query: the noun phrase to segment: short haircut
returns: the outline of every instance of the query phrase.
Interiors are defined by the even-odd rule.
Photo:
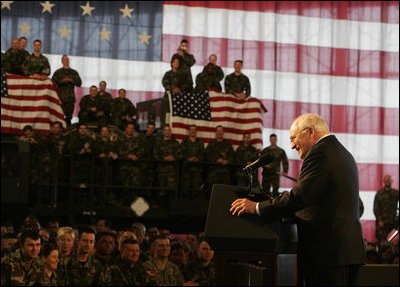
[[[18,39],[20,40],[26,40],[28,39],[24,36],[23,36]]]
[[[159,235],[155,237],[153,241],[154,242],[157,240],[164,240],[168,239],[169,241],[169,238],[167,236],[163,235]]]
[[[218,125],[215,129],[219,128],[220,126],[223,130],[225,128],[221,125]]]
[[[29,130],[29,131],[33,131],[33,129],[31,125],[27,125],[23,127],[23,132],[25,132]]]
[[[184,39],[182,39],[180,43],[188,43],[188,40]]]
[[[62,128],[63,128],[62,123],[58,121],[56,121],[52,123],[51,126],[53,126],[57,124]],[[55,220],[53,221],[57,221],[59,220]]]
[[[97,90],[97,86],[96,85],[92,85],[91,87],[90,85],[90,90],[92,88],[96,88]]]
[[[76,236],[75,232],[73,228],[68,226],[64,226],[66,227],[62,227],[58,229],[57,234],[57,239],[67,234],[70,234],[74,242]]]
[[[107,85],[107,82],[103,80],[99,82],[99,84],[103,83]]]
[[[99,232],[96,236],[96,241],[99,242],[101,238],[101,237],[108,236],[112,237],[115,243],[116,241],[116,234],[112,232],[106,231],[102,232]]]
[[[270,139],[272,137],[277,137],[277,135],[273,133],[270,135]]]
[[[155,126],[155,122],[151,122],[153,121],[149,122],[148,121],[147,126],[151,125]]]
[[[38,231],[36,230],[27,230],[22,233],[20,239],[21,246],[23,245],[27,238],[30,238],[36,241],[36,240],[40,240],[40,236]]]
[[[81,126],[87,126],[89,125],[83,122],[82,123],[78,123],[77,126],[77,130],[79,130]]]
[[[121,244],[121,248],[122,247],[127,244],[137,244],[139,245],[138,241],[133,239],[128,239],[124,240]]]
[[[237,62],[238,62],[243,65],[243,61],[241,60],[236,60],[235,59],[234,64]]]
[[[246,135],[251,135],[251,133],[249,132],[245,132],[244,131],[243,136]]]
[[[122,91],[127,92],[125,91],[127,90],[122,88],[118,90],[118,93]]]
[[[92,228],[88,227],[84,227],[86,228],[83,228],[79,230],[79,234],[78,238],[80,239],[81,238],[83,233],[93,234],[96,235],[95,231]]]
[[[42,44],[41,40],[37,39],[32,42],[34,43],[38,42]]]
[[[329,129],[327,124],[323,118],[316,114],[304,114],[295,119],[291,126],[291,130],[295,128],[299,131],[312,127],[316,130],[315,131],[320,133],[322,133],[320,132],[329,133]]]
[[[44,244],[41,248],[41,255],[46,257],[50,255],[50,253],[54,250],[58,250],[58,248],[55,244],[51,243],[48,243]]]

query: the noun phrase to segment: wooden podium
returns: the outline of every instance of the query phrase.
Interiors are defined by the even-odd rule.
[[[267,224],[263,223],[261,219],[258,215],[244,215],[240,217],[232,216],[229,210],[232,202],[236,199],[245,196],[247,192],[245,189],[239,187],[226,185],[214,185],[209,206],[205,232],[206,237],[215,251],[216,285],[232,286],[249,285],[261,285],[276,285],[276,249],[278,237],[274,230]]]

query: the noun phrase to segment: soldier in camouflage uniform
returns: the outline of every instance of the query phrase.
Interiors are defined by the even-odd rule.
[[[11,48],[7,50],[2,61],[2,65],[4,65],[4,70],[8,73],[20,75],[24,75],[23,66],[23,65],[25,61],[26,54],[22,52],[19,48],[19,39],[17,38],[13,38],[11,44]]]
[[[71,121],[73,113],[76,100],[74,89],[75,89],[75,86],[80,87],[82,83],[81,79],[77,71],[70,68],[70,61],[68,55],[63,55],[61,59],[63,67],[55,71],[52,79],[55,83],[57,85],[62,107],[67,125],[71,125]]]
[[[240,99],[248,98],[251,94],[251,89],[250,82],[247,76],[243,75],[241,71],[243,65],[243,61],[237,59],[234,63],[234,69],[235,69],[234,73],[233,73],[229,75],[225,78],[225,93],[234,95],[236,97]]]
[[[121,137],[119,143],[119,153],[121,158],[126,160],[121,161],[119,167],[119,174],[120,176],[119,181],[126,187],[134,187],[140,185],[140,179],[141,171],[137,162],[137,161],[143,154],[140,148],[140,143],[141,135],[136,131],[133,123],[127,123],[125,129],[125,133]],[[128,195],[132,193],[127,191],[127,195],[129,202],[133,199]]]
[[[173,55],[171,59],[177,58],[179,60],[180,64],[178,70],[180,74],[182,74],[186,75],[185,78],[187,78],[189,82],[188,83],[191,88],[193,88],[193,80],[191,72],[191,67],[196,63],[195,59],[193,55],[188,53],[188,47],[189,45],[187,40],[183,39],[180,43],[180,47],[178,49],[177,53]]]
[[[90,94],[83,97],[80,102],[79,122],[82,122],[88,124],[94,124],[98,126],[102,126],[107,125],[108,121],[108,114],[103,109],[104,107],[103,102],[100,101],[97,90],[97,86],[90,86]]]
[[[21,248],[16,250],[15,252],[3,258],[1,262],[1,286],[30,286],[37,285],[40,280],[43,276],[44,270],[44,266],[43,262],[39,256],[39,254],[41,247],[41,240],[38,231],[26,231],[22,233],[20,240]]]
[[[196,86],[195,90],[198,91],[202,91],[207,90],[211,91],[222,92],[222,87],[220,83],[224,76],[224,72],[223,71],[220,67],[216,65],[217,57],[214,53],[209,58],[209,63],[206,65],[201,73],[197,75],[196,80]]]
[[[374,206],[373,210],[376,217],[376,237],[379,243],[382,245],[384,244],[387,236],[391,230],[398,227],[398,213],[399,195],[399,191],[391,187],[392,183],[392,179],[390,175],[385,175],[383,180],[384,182],[384,187],[376,192],[374,202]]]
[[[112,103],[113,99],[111,94],[106,91],[106,88],[107,84],[104,80],[99,83],[99,89],[97,97],[99,102],[99,110],[104,112],[104,119],[107,121],[102,124],[103,125],[107,124],[110,120],[110,116],[112,105]]]
[[[28,51],[27,52],[26,47],[28,42],[26,37],[23,36],[19,38],[19,47],[20,51],[24,54],[24,58],[25,58],[30,55]]]
[[[191,197],[199,192],[203,181],[202,177],[203,169],[201,165],[195,165],[199,162],[204,160],[204,144],[202,140],[197,137],[197,128],[194,124],[189,127],[189,136],[182,141],[181,145],[181,149],[184,161],[182,168],[183,177],[182,188],[183,192],[187,197]]]
[[[111,134],[110,129],[108,126],[102,126],[100,129],[100,137],[96,138],[93,144],[93,154],[101,158],[107,158],[116,159],[118,156],[118,147],[117,140],[115,136]]]
[[[154,148],[154,158],[158,160],[163,160],[169,163],[157,163],[157,171],[160,188],[172,189],[177,187],[177,162],[182,156],[178,141],[172,138],[172,132],[170,126],[164,126],[162,133],[163,133],[163,138],[158,140]]]
[[[180,64],[181,66],[179,59],[175,57],[171,61],[171,70],[165,73],[162,80],[162,84],[165,90],[162,105],[161,122],[162,126],[165,124],[166,120],[165,118],[167,113],[170,113],[170,107],[168,95],[168,92],[171,93],[190,92],[193,88],[191,82],[190,74],[183,72],[179,70]]]
[[[24,62],[23,67],[24,72],[26,76],[31,76],[37,79],[43,79],[49,76],[50,74],[50,65],[48,60],[45,56],[41,54],[42,44],[40,40],[35,40],[33,43],[33,47],[34,51],[31,55],[27,56]]]
[[[277,146],[277,138],[276,134],[270,134],[270,141],[271,145],[261,151],[261,156],[267,155],[275,159],[270,163],[264,166],[263,169],[262,187],[264,192],[267,197],[271,196],[270,188],[273,187],[272,196],[274,198],[279,196],[280,176],[278,173],[281,172],[281,162],[283,166],[283,174],[288,174],[289,164],[288,159],[284,150]]]
[[[237,184],[239,186],[245,187],[249,185],[249,181],[246,175],[244,174],[243,169],[245,166],[255,161],[260,156],[254,146],[251,145],[251,134],[246,131],[243,135],[243,142],[237,149],[235,153],[235,162],[241,166],[237,170],[236,174]],[[253,178],[253,187],[258,187],[258,168],[252,172]]]
[[[154,160],[154,148],[156,143],[156,139],[154,135],[155,125],[152,121],[147,124],[147,128],[145,134],[141,135],[139,139],[139,149],[142,154],[140,159],[147,160]],[[141,171],[142,171],[140,181],[142,186],[153,186],[154,182],[155,172],[154,163],[144,161],[139,164]]]
[[[102,271],[101,264],[91,254],[93,253],[95,241],[95,234],[93,230],[88,228],[82,230],[79,234],[78,242],[77,247],[77,251],[70,256],[65,260],[65,276],[67,284],[71,286],[97,286],[98,284],[99,277]]]
[[[66,152],[72,156],[73,156],[73,166],[71,166],[71,176],[76,179],[80,182],[88,182],[90,177],[91,172],[90,168],[91,166],[91,162],[93,139],[89,134],[88,127],[87,125],[82,123],[77,126],[77,132],[75,132],[68,137],[66,144]]]
[[[190,281],[199,284],[199,286],[215,286],[215,270],[214,265],[212,261],[214,255],[214,251],[206,240],[200,240],[197,251],[196,258],[191,261],[185,268],[184,274],[186,281]]]
[[[144,266],[146,270],[147,280],[149,281],[153,281],[155,286],[182,286],[184,282],[184,278],[179,269],[178,266],[173,263],[168,259],[170,252],[170,240],[165,236],[158,236],[153,243],[154,250],[153,257],[144,263]]]
[[[146,271],[143,265],[139,260],[140,252],[140,247],[137,241],[128,239],[123,241],[121,247],[121,254],[110,267],[103,273],[101,275],[99,284],[103,286],[143,286],[148,285],[155,286],[149,282],[146,281]]]
[[[65,286],[66,284],[64,276],[61,271],[61,268],[58,268],[59,264],[59,253],[58,248],[55,244],[51,243],[46,243],[48,244],[43,245],[41,249],[41,258],[44,263],[44,270],[42,278],[38,282],[40,286]]]
[[[132,102],[128,99],[126,97],[126,90],[121,88],[118,92],[118,98],[116,98],[112,100],[111,112],[111,120],[113,124],[117,126],[122,130],[127,123],[132,123],[135,121],[136,115],[136,108]]]
[[[216,139],[209,143],[205,151],[205,155],[206,161],[219,165],[210,166],[208,172],[208,183],[210,188],[212,188],[212,185],[217,183],[224,184],[231,184],[231,169],[225,165],[233,162],[234,151],[232,145],[228,141],[224,140],[224,128],[221,126],[216,126]]]

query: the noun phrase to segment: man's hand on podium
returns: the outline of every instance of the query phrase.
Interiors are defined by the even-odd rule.
[[[250,200],[246,198],[239,198],[241,199],[236,199],[231,205],[230,211],[235,217],[235,215],[239,216],[245,213],[254,214],[256,213],[256,207],[257,203]]]

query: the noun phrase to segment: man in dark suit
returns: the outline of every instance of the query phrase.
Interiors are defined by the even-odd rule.
[[[300,158],[304,160],[299,178],[296,185],[289,194],[285,194],[275,199],[257,203],[244,198],[235,200],[230,210],[234,216],[246,213],[257,214],[271,221],[287,216],[294,215],[297,220],[299,268],[305,279],[306,285],[356,285],[359,267],[366,261],[361,226],[359,220],[359,190],[357,165],[353,157],[337,139],[334,135],[329,134],[328,126],[322,118],[313,114],[306,114],[297,118],[293,123],[290,129],[291,148],[297,150]]]

